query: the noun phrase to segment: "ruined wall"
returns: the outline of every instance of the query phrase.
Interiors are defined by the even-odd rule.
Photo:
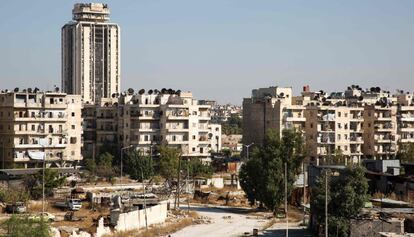
[[[381,220],[379,219],[374,219],[354,220],[356,219],[352,220],[351,219],[350,237],[381,237],[380,232],[391,232],[399,234],[404,233],[404,219]]]
[[[136,229],[145,228],[146,225],[145,220],[145,210],[137,210],[126,213],[122,213],[116,212],[111,213],[111,223],[115,225],[115,231],[126,231]],[[146,209],[148,226],[154,224],[159,224],[165,222],[167,215],[167,202],[161,202],[160,204]]]

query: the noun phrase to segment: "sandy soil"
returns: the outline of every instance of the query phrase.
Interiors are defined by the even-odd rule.
[[[261,229],[270,221],[261,215],[252,215],[246,209],[232,208],[221,208],[205,206],[193,206],[190,210],[196,211],[201,216],[206,216],[211,218],[212,224],[202,224],[189,226],[175,233],[171,234],[171,237],[188,237],[192,236],[201,237],[207,237],[216,236],[225,237],[240,236],[247,232],[251,234],[254,228]]]

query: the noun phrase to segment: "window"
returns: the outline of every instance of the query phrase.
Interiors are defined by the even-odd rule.
[[[195,152],[196,150],[195,146],[194,148],[193,146],[192,151]]]
[[[174,134],[172,137],[172,141],[176,141],[176,136]]]
[[[75,112],[72,112],[72,117],[75,117]]]
[[[338,141],[341,140],[341,134],[338,134],[337,137]]]
[[[196,139],[196,135],[193,135],[192,138],[194,141]]]
[[[342,127],[341,123],[338,123],[338,128],[341,129]]]
[[[71,125],[71,128],[74,129],[75,129],[75,125]]]
[[[344,117],[348,117],[348,113],[346,113],[345,112]]]
[[[49,138],[49,145],[52,145],[53,141],[52,138]]]
[[[71,151],[71,155],[74,156],[75,155],[75,151]]]
[[[341,112],[338,112],[338,117],[341,117]]]
[[[71,137],[70,140],[71,145],[72,144],[76,144],[77,140],[77,138],[75,137]]]
[[[313,128],[313,123],[311,123],[310,126],[310,128]]]
[[[33,131],[37,130],[36,129],[35,127],[37,126],[33,125],[31,127],[32,132]]]
[[[345,141],[346,140],[348,140],[348,135],[346,133],[344,136]]]
[[[203,153],[204,151],[203,147],[200,147],[200,153]]]
[[[345,152],[346,151],[348,151],[348,146],[346,144],[344,147]]]

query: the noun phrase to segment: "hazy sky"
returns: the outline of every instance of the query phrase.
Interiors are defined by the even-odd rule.
[[[121,47],[122,51],[121,74],[123,88],[170,88],[192,91],[195,97],[201,99],[215,99],[222,103],[232,103],[241,104],[242,98],[250,95],[251,89],[275,85],[293,86],[297,95],[303,85],[308,84],[314,89],[341,90],[352,83],[366,87],[377,85],[390,90],[401,88],[408,90],[414,89],[413,75],[414,71],[414,1],[364,0],[323,1],[234,0],[119,0],[107,2],[111,10],[111,21],[121,25]],[[26,1],[5,1],[0,2],[0,88],[29,87],[37,86],[44,89],[51,89],[55,85],[60,85],[60,30],[62,25],[71,20],[71,11],[75,1],[52,0]]]

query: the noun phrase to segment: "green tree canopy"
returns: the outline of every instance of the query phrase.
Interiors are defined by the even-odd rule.
[[[35,199],[38,199],[42,197],[42,170],[37,173],[32,175],[25,176],[24,183],[26,188],[30,193],[31,197]],[[45,195],[48,196],[53,196],[53,189],[60,187],[65,183],[66,178],[64,177],[60,177],[57,171],[55,170],[49,169],[45,169]]]
[[[141,182],[145,179],[149,179],[153,177],[154,173],[154,168],[153,159],[149,156],[142,155],[142,153],[138,151],[132,151],[128,153],[127,153],[124,159],[124,167],[125,171],[130,177],[131,178],[137,180]]]
[[[50,237],[51,233],[49,225],[46,221],[42,219],[36,219],[27,217],[29,216],[21,215],[23,216],[12,215],[11,218],[6,221],[2,224],[2,228],[4,229],[7,234],[3,236],[12,237]]]
[[[107,152],[105,152],[98,155],[95,160],[92,158],[87,158],[84,160],[85,168],[89,171],[95,175],[99,177],[105,178],[109,181],[112,180],[115,175],[115,171],[113,165],[113,161],[114,157],[111,153]]]
[[[300,170],[303,159],[304,161],[305,153],[302,135],[291,129],[282,131],[282,138],[275,130],[270,130],[266,133],[263,146],[254,149],[252,158],[245,163],[242,167],[239,175],[241,185],[246,194],[249,201],[252,204],[258,201],[271,211],[276,212],[277,208],[281,205],[284,199],[284,165],[286,162],[288,169],[287,179],[289,195],[293,189],[293,185]]]
[[[401,160],[401,162],[405,163],[414,162],[414,143],[410,143],[406,144],[400,144],[400,147],[397,154],[397,158]]]
[[[207,164],[203,164],[200,160],[199,158],[195,157],[195,158],[184,160],[183,161],[181,165],[181,169],[184,175],[185,174],[186,175],[188,169],[188,175],[192,177],[211,177],[213,173],[213,170],[211,166]]]
[[[349,166],[338,176],[333,176],[329,175],[330,171],[328,169],[328,215],[329,235],[336,236],[336,235],[345,237],[349,235],[349,220],[354,217],[357,217],[367,200],[368,182],[365,177],[364,168],[357,166],[353,167]],[[315,187],[311,191],[311,209],[312,215],[316,216],[317,222],[321,225],[323,225],[325,217],[325,177],[326,173],[325,172],[317,178]]]
[[[223,123],[222,124],[222,133],[227,135],[234,134],[242,134],[242,120],[239,115],[233,114],[228,119],[228,120]]]
[[[181,155],[179,150],[175,148],[165,147],[167,146],[161,146],[159,149],[160,154],[159,163],[159,169],[158,171],[161,176],[168,180],[171,180],[177,177],[177,173],[179,162],[180,157]]]

